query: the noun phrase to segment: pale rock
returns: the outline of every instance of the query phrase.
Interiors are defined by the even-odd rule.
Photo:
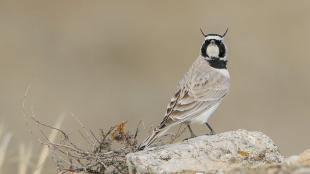
[[[280,164],[284,158],[279,152],[278,148],[270,138],[261,132],[254,132],[243,130],[239,130],[235,131],[230,131],[210,136],[204,135],[175,144],[164,145],[164,146],[150,148],[143,151],[127,154],[127,162],[130,173],[200,173],[222,173],[236,169],[245,168],[258,168],[270,164]]]

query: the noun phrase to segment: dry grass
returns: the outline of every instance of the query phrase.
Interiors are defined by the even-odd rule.
[[[80,135],[88,144],[86,148],[81,146],[82,142],[73,142],[68,134],[61,130],[41,123],[41,125],[48,127],[57,131],[62,135],[62,139],[57,143],[49,141],[44,143],[49,147],[57,166],[58,172],[61,173],[87,173],[92,174],[115,173],[128,173],[128,168],[126,162],[126,156],[127,154],[138,150],[138,142],[137,138],[139,131],[139,127],[140,123],[139,122],[135,131],[130,131],[126,129],[127,122],[123,122],[112,127],[106,131],[102,130],[95,134],[92,130],[86,128],[80,121],[76,119],[79,123],[81,127]],[[166,136],[159,143],[172,143],[183,133],[185,129],[180,127],[176,134],[170,134]]]
[[[38,161],[36,165],[35,170],[33,173],[34,174],[41,174],[43,167],[44,164],[49,154],[49,148],[46,146],[44,146],[41,151],[39,157]],[[64,119],[64,115],[60,115],[57,120],[54,126],[55,129],[51,130],[51,132],[47,139],[50,143],[54,143],[59,132],[57,129],[60,129],[61,125],[62,124]]]
[[[19,153],[18,170],[18,174],[26,174],[28,169],[30,165],[32,155],[33,151],[32,150],[32,146],[30,145],[27,146],[23,143],[22,142],[19,146]]]
[[[80,148],[81,143],[73,143],[68,135],[62,131],[58,129],[62,134],[63,138],[60,143],[56,143],[48,142],[46,143],[52,152],[58,168],[58,173],[69,173],[71,172],[78,173],[82,172],[94,174],[99,174],[108,172],[111,173],[128,173],[125,156],[129,153],[137,150],[137,143],[138,127],[134,132],[126,131],[126,121],[111,127],[108,131],[101,130],[96,134],[92,131],[85,128],[83,124],[79,123],[82,127],[81,135],[88,144],[88,148]]]
[[[6,134],[2,125],[0,125],[0,173],[1,173],[6,156],[7,151],[9,143],[12,137],[12,133],[8,132]]]
[[[70,136],[60,128],[64,118],[64,115],[59,116],[55,124],[51,126],[36,119],[36,115],[32,109],[28,110],[26,108],[26,100],[30,91],[30,86],[27,87],[22,103],[22,112],[24,117],[33,121],[36,125],[42,136],[41,142],[44,146],[39,155],[38,160],[33,167],[30,167],[32,163],[30,158],[33,158],[32,150],[31,146],[27,146],[22,143],[19,148],[19,163],[18,174],[26,174],[31,168],[33,174],[39,174],[43,173],[43,167],[48,156],[51,154],[57,165],[57,171],[60,173],[88,173],[92,174],[113,173],[128,173],[128,168],[126,164],[126,154],[137,151],[138,144],[137,137],[138,136],[140,121],[138,124],[136,130],[130,131],[126,129],[127,122],[123,122],[111,127],[106,131],[102,129],[97,133],[95,133],[91,130],[86,128],[81,121],[74,117],[74,119],[81,126],[80,135],[87,143],[87,147],[82,147],[82,142],[73,142]],[[176,134],[169,134],[159,141],[158,144],[167,143],[171,143],[177,139],[184,131],[179,128]],[[2,162],[1,159],[1,154],[5,157],[5,153],[1,153],[2,150],[6,151],[7,145],[11,136],[3,139],[0,148],[0,171]],[[42,129],[51,129],[51,133],[47,136]],[[61,138],[57,138],[58,135]]]
[[[33,152],[31,144],[27,146],[23,143],[22,142],[19,146],[19,154],[15,155],[18,156],[18,163],[17,165],[18,167],[16,172],[19,174],[26,174],[28,173],[39,174],[43,173],[42,170],[49,154],[49,150],[48,147],[43,147],[41,151],[38,156],[39,157],[35,167],[34,168],[30,165],[33,163],[31,159],[33,156]],[[0,173],[3,173],[4,164],[7,160],[8,162],[8,157],[6,156],[7,152],[9,149],[9,144],[12,138],[12,133],[8,132],[7,133],[4,129],[0,124]],[[54,142],[59,132],[54,130],[52,130],[48,137],[48,138],[50,142]],[[60,127],[63,122],[63,116],[59,116],[54,126],[58,128],[60,128]]]

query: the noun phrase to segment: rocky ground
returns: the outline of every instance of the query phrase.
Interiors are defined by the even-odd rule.
[[[299,174],[310,173],[310,150],[305,151],[301,155],[289,157],[285,157],[280,153],[278,148],[268,136],[260,132],[252,132],[244,130],[237,130],[210,136],[202,136],[187,140],[180,143],[166,145],[158,147],[149,148],[143,151],[127,154],[127,162],[130,173],[215,173],[229,173],[233,174],[254,173],[294,173]]]

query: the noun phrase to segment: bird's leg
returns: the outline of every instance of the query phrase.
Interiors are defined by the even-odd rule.
[[[187,124],[188,129],[190,133],[191,134],[189,138],[183,139],[186,140],[196,137],[196,136],[191,128],[189,124]]]
[[[209,128],[210,132],[211,133],[207,133],[207,135],[215,135],[215,133],[211,126],[206,122],[205,125]]]

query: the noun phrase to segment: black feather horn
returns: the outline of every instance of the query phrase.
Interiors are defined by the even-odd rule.
[[[200,30],[203,36],[206,37],[207,36],[200,27]]]
[[[228,27],[224,33],[223,35],[222,33],[222,37],[226,37],[224,36],[226,35],[228,31]]]

